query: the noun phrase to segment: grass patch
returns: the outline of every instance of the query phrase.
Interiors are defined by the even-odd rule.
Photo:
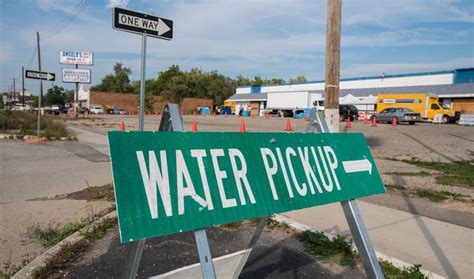
[[[82,220],[76,223],[66,223],[61,229],[57,226],[52,226],[51,224],[45,229],[40,228],[39,225],[34,226],[27,228],[27,234],[35,238],[39,239],[44,247],[50,247],[55,245],[69,236],[83,228],[91,223],[91,220],[87,219],[88,220]]]
[[[470,197],[468,195],[464,195],[462,194],[445,191],[439,191],[428,189],[417,189],[414,193],[419,196],[425,198],[426,198],[434,202],[442,202],[451,198],[455,200],[462,201],[468,201],[464,198]]]
[[[460,161],[452,163],[438,162],[432,162],[420,161],[415,159],[407,160],[401,160],[393,158],[384,157],[383,159],[394,161],[398,161],[417,166],[422,168],[434,170],[441,172],[444,175],[437,175],[436,178],[437,183],[445,185],[474,187],[474,161]]]
[[[239,222],[234,222],[221,225],[219,226],[221,227],[229,229],[235,229],[240,228],[241,224],[242,226],[242,221],[237,221]]]
[[[350,242],[346,240],[346,237],[338,235],[333,239],[331,240],[325,235],[323,233],[319,232],[304,231],[296,236],[298,240],[302,242],[305,248],[306,252],[316,256],[322,260],[323,262],[334,263],[345,266],[350,265],[348,266],[354,267],[356,263],[357,259],[357,253],[353,250]]]
[[[401,186],[393,184],[384,184],[384,185],[386,189],[394,191],[395,190],[405,190],[407,189],[403,186]]]
[[[46,263],[47,264],[43,267],[35,270],[32,274],[32,278],[52,278],[65,277],[66,272],[87,248],[89,244],[89,240],[85,238],[73,244],[67,244],[63,246],[61,250],[56,256]],[[52,276],[59,274],[61,276]]]
[[[404,176],[419,176],[421,177],[433,175],[429,173],[424,171],[420,171],[422,172],[395,172],[383,173],[387,175]]]
[[[97,239],[101,238],[106,234],[107,230],[113,227],[117,224],[117,220],[112,218],[104,218],[98,224],[94,224],[89,228],[86,230],[80,232],[80,234],[90,239]]]
[[[391,262],[383,260],[379,260],[379,263],[384,274],[386,279],[387,278],[408,279],[428,279],[429,277],[425,275],[420,271],[421,265],[414,265],[410,267],[401,269],[394,266]]]
[[[4,111],[0,111],[0,130],[4,133],[7,131],[15,130],[17,135],[23,136],[28,135],[36,135],[37,123],[37,117],[33,114],[22,111],[16,111],[6,110]],[[41,135],[50,139],[52,138],[67,137],[68,135],[66,127],[62,121],[54,120],[54,117],[46,115],[42,116],[40,125],[41,129]]]
[[[93,200],[98,200],[115,201],[115,197],[113,185],[112,183],[108,183],[101,186],[95,186],[89,187],[86,189],[90,194],[90,199]]]

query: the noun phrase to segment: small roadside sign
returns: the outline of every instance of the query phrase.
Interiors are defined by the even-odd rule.
[[[60,64],[64,64],[83,65],[93,65],[93,53],[89,51],[69,51],[61,50],[59,54],[60,56]]]
[[[27,78],[44,80],[51,81],[55,81],[55,75],[54,73],[42,72],[30,70],[26,70],[25,73],[25,77]]]
[[[91,81],[91,73],[90,69],[66,69],[62,68],[63,77],[62,81],[66,83],[90,83]]]
[[[113,131],[108,134],[120,230],[121,241],[126,242],[196,229],[305,208],[372,195],[385,192],[384,187],[363,134],[251,133],[197,133],[175,132],[125,132]]]
[[[121,8],[115,7],[113,13],[113,28],[116,29],[134,33],[142,34],[146,34],[148,36],[159,38],[167,40],[171,40],[173,36],[173,21],[163,18],[152,15],[142,13]]]

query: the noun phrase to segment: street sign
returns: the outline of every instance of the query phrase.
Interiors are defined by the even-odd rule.
[[[88,51],[67,51],[61,50],[59,54],[60,58],[60,64],[66,64],[85,65],[93,65],[93,53]]]
[[[310,207],[367,196],[385,192],[383,184],[365,140],[363,134],[250,133],[128,132],[108,132],[115,191],[119,220],[121,241],[126,242],[201,228]]]
[[[91,73],[90,69],[67,69],[63,68],[62,70],[63,76],[63,82],[68,83],[90,83],[91,81]]]
[[[168,40],[171,40],[173,36],[173,21],[155,16],[134,11],[128,10],[121,8],[115,7],[113,13],[113,28],[116,29],[134,33],[142,34],[146,34],[148,36],[155,37]]]
[[[44,80],[51,81],[55,81],[55,74],[53,73],[42,72],[30,70],[26,70],[25,73],[25,77],[27,78]]]

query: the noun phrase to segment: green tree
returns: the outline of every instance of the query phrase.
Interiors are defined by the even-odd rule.
[[[298,77],[289,79],[290,84],[291,83],[306,82],[307,80],[305,76],[296,76]]]
[[[168,100],[175,103],[181,103],[182,100],[186,97],[187,97],[187,93],[189,89],[186,83],[186,80],[184,75],[179,75],[172,77],[170,81],[166,84],[166,88],[161,92],[163,97]]]
[[[120,63],[116,63],[114,66],[114,74],[110,74],[105,76],[102,80],[100,84],[91,87],[91,90],[98,91],[109,92],[128,93],[132,93],[135,89],[131,86],[129,76],[132,72],[130,68],[125,67]]]
[[[74,94],[72,91],[68,91],[63,88],[64,87],[55,86],[52,88],[48,89],[48,90],[44,97],[44,105],[48,106],[55,105],[64,105],[67,101],[72,99]]]

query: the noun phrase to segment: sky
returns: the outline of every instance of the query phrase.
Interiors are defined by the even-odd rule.
[[[113,72],[113,65],[119,62],[132,69],[131,80],[140,79],[141,36],[135,34],[112,29],[112,7],[118,6],[173,20],[173,39],[169,41],[153,38],[147,38],[146,77],[153,78],[173,64],[177,64],[184,70],[199,68],[205,71],[216,70],[220,73],[232,77],[239,76],[289,79],[303,74],[309,80],[323,80],[325,72],[326,17],[327,1],[323,0],[193,0],[187,1],[167,0],[0,0],[0,92],[7,91],[15,77],[17,92],[21,85],[21,66],[33,70],[38,70],[36,51],[36,32],[40,32],[42,71],[57,73],[54,84],[72,89],[74,84],[61,82],[62,69],[72,66],[59,64],[59,50],[92,51],[94,55],[94,66],[79,66],[92,70],[92,85],[99,83],[105,75]],[[440,0],[342,0],[341,78],[358,77],[449,70],[474,66],[474,1]],[[34,94],[38,93],[39,81],[25,79],[25,87]],[[71,22],[70,15],[77,10],[83,10]],[[45,91],[54,83],[46,82]]]

